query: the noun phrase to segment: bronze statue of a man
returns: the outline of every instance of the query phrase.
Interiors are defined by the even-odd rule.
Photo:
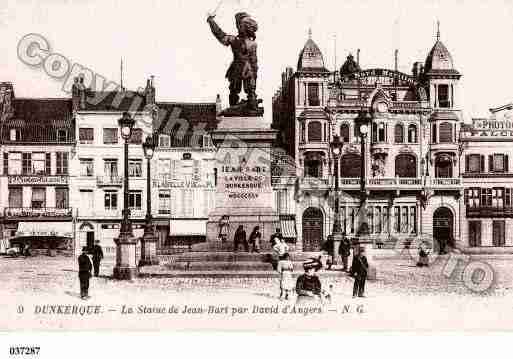
[[[214,20],[215,15],[209,15],[207,21],[210,26],[212,32],[221,44],[231,47],[233,55],[233,61],[227,71],[226,76],[230,83],[229,88],[230,92],[229,99],[230,106],[234,106],[239,104],[239,95],[243,87],[247,97],[247,108],[250,110],[257,110],[258,104],[256,93],[256,82],[258,69],[257,58],[257,53],[256,32],[258,28],[258,24],[246,12],[240,12],[235,15],[236,24],[238,31],[238,35],[227,35],[217,24]]]

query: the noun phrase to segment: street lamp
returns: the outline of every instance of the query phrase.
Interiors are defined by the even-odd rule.
[[[146,204],[147,211],[145,219],[145,228],[143,236],[141,239],[141,258],[139,262],[139,266],[150,265],[158,265],[159,263],[156,251],[156,247],[157,239],[154,232],[152,220],[151,207],[151,160],[154,154],[155,147],[155,142],[153,136],[148,136],[142,145],[145,157],[147,160],[147,192],[146,196],[147,200],[147,206]]]
[[[360,184],[360,199],[359,222],[359,227],[356,236],[355,250],[360,251],[360,248],[367,247],[367,258],[368,264],[367,279],[376,279],[377,274],[375,266],[372,259],[373,244],[369,237],[370,232],[367,220],[367,201],[366,178],[366,158],[365,144],[369,129],[368,125],[372,119],[372,116],[368,113],[361,113],[357,120],[359,123],[359,132],[361,143],[361,161]]]
[[[360,222],[357,234],[358,241],[360,241],[360,237],[367,236],[369,235],[369,229],[367,221],[367,213],[366,204],[367,200],[366,185],[366,171],[365,148],[365,142],[368,132],[368,125],[365,123],[361,123],[359,127],[359,132],[361,141],[361,153],[360,160],[361,158],[360,187]],[[368,114],[363,117],[364,122],[368,120]]]
[[[129,200],[129,186],[128,155],[128,144],[135,121],[128,112],[124,112],[122,116],[118,121],[120,129],[121,135],[124,141],[124,201],[122,214],[123,218],[121,224],[119,236],[115,239],[116,247],[116,264],[114,268],[113,275],[115,279],[128,280],[132,279],[137,275],[136,258],[136,240],[133,235],[132,226],[130,219]]]
[[[332,265],[338,265],[338,254],[340,245],[343,239],[343,232],[341,227],[341,223],[339,213],[339,163],[342,150],[343,146],[343,142],[341,142],[339,136],[334,136],[333,140],[330,145],[331,150],[334,160],[335,184],[335,201],[334,220],[332,234],[333,247],[332,260]]]

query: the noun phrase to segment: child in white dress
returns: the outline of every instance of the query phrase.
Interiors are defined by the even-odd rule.
[[[289,295],[294,289],[295,285],[292,277],[293,269],[293,264],[288,253],[284,253],[280,258],[277,268],[278,273],[280,273],[280,299],[289,300]]]

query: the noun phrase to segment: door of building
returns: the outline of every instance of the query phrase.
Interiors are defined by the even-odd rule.
[[[314,251],[319,251],[321,248],[322,237],[323,231],[323,215],[320,209],[311,207],[306,210],[303,215],[302,222],[303,251],[307,252]]]
[[[447,246],[454,246],[453,227],[453,216],[451,211],[448,208],[442,207],[437,209],[434,213],[433,218],[433,235],[436,242],[439,248],[439,252],[443,254],[447,252]]]
[[[86,245],[88,249],[92,249],[94,245],[94,231],[89,231],[87,232],[86,233]]]

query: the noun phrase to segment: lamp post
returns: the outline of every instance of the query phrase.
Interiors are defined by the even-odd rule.
[[[343,146],[343,142],[341,142],[339,136],[334,136],[334,138],[330,145],[331,150],[334,160],[335,184],[334,188],[335,196],[334,223],[333,221],[332,237],[333,243],[332,264],[334,265],[338,265],[338,254],[340,245],[343,239],[343,232],[341,227],[341,223],[339,213],[339,163],[342,150]]]
[[[367,213],[366,204],[367,200],[366,185],[366,174],[365,143],[369,129],[366,122],[360,124],[359,128],[359,132],[361,145],[361,154],[360,158],[361,162],[360,175],[360,206],[359,227],[357,233],[357,238],[359,242],[365,237],[369,235],[369,229],[367,221]],[[362,120],[367,120],[366,115]]]
[[[155,147],[155,142],[152,136],[148,136],[142,145],[145,157],[147,160],[147,203],[146,207],[147,211],[145,219],[145,228],[143,236],[141,239],[141,258],[139,262],[139,266],[152,265],[158,265],[159,263],[156,251],[157,238],[156,238],[153,227],[151,209],[151,160],[153,156]]]
[[[116,262],[113,273],[114,279],[127,280],[133,279],[137,275],[136,256],[136,240],[133,235],[132,224],[130,220],[129,199],[129,190],[128,151],[128,142],[130,138],[135,121],[128,112],[124,112],[122,116],[118,121],[120,129],[121,135],[124,141],[124,199],[122,215],[123,216],[119,236],[115,239],[116,249]]]
[[[367,257],[369,266],[367,276],[368,279],[376,279],[376,268],[373,264],[372,258],[373,244],[369,237],[370,232],[367,220],[367,201],[366,178],[366,155],[365,144],[369,129],[368,123],[370,122],[371,118],[370,114],[366,113],[361,115],[359,119],[360,121],[359,132],[361,143],[361,161],[360,184],[360,199],[359,222],[359,227],[356,234],[356,247],[359,251],[361,247],[366,247]]]

